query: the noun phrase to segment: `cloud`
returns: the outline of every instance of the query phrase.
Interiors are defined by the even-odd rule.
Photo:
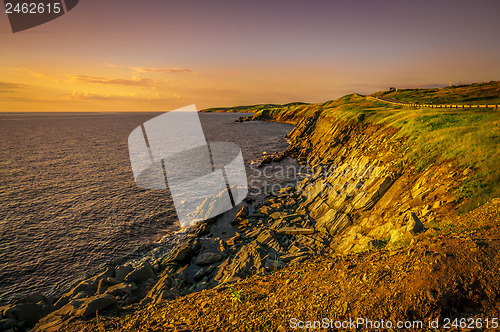
[[[79,75],[72,75],[70,80],[71,82],[88,83],[94,83],[112,85],[136,86],[147,87],[153,87],[159,83],[151,79],[135,77],[132,77],[132,79],[115,79],[95,76]]]
[[[187,73],[196,74],[191,69],[185,68],[181,68],[173,67],[175,68],[159,67],[130,67],[137,73],[157,73],[166,74],[183,73]]]
[[[42,72],[37,71],[27,68],[20,68],[8,67],[10,68],[5,68],[12,71],[23,72],[27,73],[31,76],[33,77],[45,79],[54,81],[55,82],[59,82],[59,78],[58,80],[56,77],[46,74]]]
[[[170,74],[183,73],[198,74],[192,70],[188,68],[170,67],[155,67],[133,66],[127,66],[111,64],[107,63],[106,65],[109,67],[116,68],[126,68],[133,71],[133,72],[137,74],[144,73],[149,73]]]
[[[166,95],[158,93],[152,94],[146,94],[134,92],[128,94],[116,95],[105,95],[89,93],[87,90],[74,90],[71,94],[67,95],[57,98],[47,98],[43,101],[53,101],[57,100],[61,101],[84,100],[112,101],[149,101],[153,100],[158,101],[164,100],[169,101],[180,98],[180,96],[175,93]]]
[[[0,89],[2,89],[0,92],[12,92],[12,90],[22,88],[28,87],[28,85],[22,84],[13,83],[5,82],[0,81]]]

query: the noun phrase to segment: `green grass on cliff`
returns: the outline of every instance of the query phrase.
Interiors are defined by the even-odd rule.
[[[401,167],[415,167],[418,172],[434,164],[452,160],[461,168],[469,168],[473,170],[473,175],[458,188],[457,194],[459,199],[470,198],[467,210],[483,203],[492,197],[500,196],[500,140],[500,112],[484,110],[451,110],[397,106],[358,95],[343,96],[345,102],[325,111],[336,117],[347,119],[361,119],[372,123],[388,125],[400,129],[396,137],[407,137],[407,144],[402,148],[404,156],[401,163]]]
[[[401,129],[397,135],[408,137],[407,152],[406,156],[407,160],[415,165],[418,171],[434,164],[448,160],[454,160],[459,167],[473,169],[472,176],[460,186],[457,193],[459,198],[471,198],[471,205],[481,204],[491,197],[500,195],[500,138],[500,113],[493,111],[437,111],[433,109],[418,108],[404,111],[394,112],[385,116],[379,121]]]
[[[472,84],[430,89],[404,89],[396,91],[381,91],[374,94],[375,95],[400,101],[424,104],[500,104],[500,81],[491,81],[493,82]]]
[[[459,168],[472,170],[471,175],[457,190],[458,199],[469,199],[465,211],[477,206],[494,197],[500,196],[500,138],[500,111],[484,109],[464,110],[437,109],[400,106],[356,94],[350,94],[335,100],[319,104],[291,104],[261,109],[257,111],[280,121],[295,123],[304,117],[319,113],[324,117],[331,117],[347,120],[386,125],[399,129],[394,138],[406,137],[406,143],[401,149],[402,158],[399,164],[401,172],[409,168],[421,171],[435,164],[452,160]],[[481,96],[477,89],[480,84],[470,85],[471,91]],[[471,93],[460,92],[464,95],[470,95]]]

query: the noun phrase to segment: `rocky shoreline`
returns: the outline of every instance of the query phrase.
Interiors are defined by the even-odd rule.
[[[268,275],[289,264],[299,263],[312,256],[323,253],[327,245],[326,239],[316,231],[304,212],[289,213],[297,206],[296,195],[293,189],[285,189],[282,194],[256,206],[254,212],[250,214],[247,205],[243,206],[231,222],[237,231],[235,235],[226,240],[218,240],[219,249],[215,250],[203,244],[214,236],[210,230],[216,219],[197,224],[175,248],[172,252],[157,265],[152,265],[146,262],[134,267],[128,264],[108,268],[99,274],[83,281],[52,304],[41,294],[33,294],[3,308],[2,320],[3,324],[10,323],[18,329],[31,327],[39,321],[35,331],[56,331],[77,318],[86,317],[93,317],[104,310],[113,309],[124,312],[137,309],[145,305],[154,304],[224,284],[233,283],[253,275]]]
[[[420,233],[430,229],[424,225],[454,207],[454,197],[447,194],[461,176],[454,169],[454,177],[444,177],[453,166],[444,165],[425,172],[411,171],[404,174],[398,170],[398,162],[403,157],[397,148],[405,144],[403,139],[389,140],[397,131],[380,126],[363,124],[363,118],[347,121],[329,117],[318,112],[311,114],[279,112],[275,114],[260,112],[248,120],[270,120],[296,123],[296,127],[288,136],[292,144],[288,150],[263,156],[255,166],[262,168],[292,157],[303,163],[308,163],[311,174],[303,178],[296,187],[287,187],[259,202],[244,202],[237,213],[197,224],[189,230],[185,237],[170,253],[153,264],[144,262],[136,266],[124,265],[107,268],[104,272],[83,281],[51,305],[41,294],[23,299],[2,309],[1,328],[5,330],[14,326],[20,329],[31,327],[38,321],[34,331],[57,331],[70,322],[83,317],[94,317],[107,309],[121,316],[148,305],[154,305],[193,293],[237,282],[255,275],[269,275],[288,265],[298,264],[312,257],[330,253],[342,254],[377,249],[399,249]]]
[[[233,211],[168,235],[157,243],[152,244],[153,249],[144,248],[142,256],[119,266],[109,266],[94,276],[85,278],[61,296],[54,299],[49,299],[41,293],[34,293],[16,300],[10,304],[0,307],[0,331],[23,331],[35,327],[35,331],[57,331],[63,326],[80,317],[92,317],[104,310],[133,311],[147,304],[174,298],[222,284],[221,278],[226,279],[228,272],[223,272],[216,278],[216,271],[246,243],[258,234],[247,236],[236,226],[241,220],[243,229],[248,229],[249,223],[257,221],[256,217],[264,214],[256,212],[252,202],[261,201],[266,198],[261,194],[249,197],[241,204],[237,214]],[[280,161],[290,155],[289,150],[266,156],[252,163],[259,168],[273,161]],[[243,272],[231,274],[234,280]],[[274,263],[266,263],[268,272]],[[250,210],[252,215],[248,216]]]

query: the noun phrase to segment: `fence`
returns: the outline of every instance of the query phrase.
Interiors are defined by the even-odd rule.
[[[414,107],[418,107],[441,108],[447,108],[454,109],[452,108],[461,109],[486,108],[496,109],[496,110],[500,109],[500,105],[475,105],[453,104],[427,104],[409,103],[396,101],[380,97],[373,96],[369,96],[369,97],[389,103],[397,105],[401,105]]]

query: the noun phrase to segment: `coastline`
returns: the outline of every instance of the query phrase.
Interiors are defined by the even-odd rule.
[[[146,270],[152,280],[136,280],[138,287],[134,286],[130,287],[138,297],[128,298],[124,301],[119,302],[121,308],[136,304],[146,296],[153,286],[152,282],[164,269],[163,263],[173,252],[195,236],[203,242],[207,242],[208,237],[218,239],[222,238],[226,240],[236,234],[234,228],[228,225],[240,208],[227,212],[207,222],[186,227],[166,234],[159,240],[143,245],[134,252],[120,259],[121,263],[116,265],[116,261],[94,268],[92,272],[88,270],[84,277],[75,280],[70,284],[61,287],[57,294],[49,298],[38,292],[16,299],[1,307],[2,318],[10,320],[0,325],[1,331],[6,323],[12,325],[22,330],[34,325],[35,322],[67,304],[67,298],[79,300],[84,300],[92,297],[94,292],[100,293],[99,283],[110,278],[113,285],[117,280],[123,282],[126,276],[123,271],[128,273]],[[246,200],[250,202],[257,201],[264,199],[263,194],[257,194]],[[118,291],[112,294],[130,295],[130,293]],[[207,235],[209,223],[214,230]],[[254,161],[250,161],[246,167],[250,170]],[[122,274],[120,278],[114,278],[117,271]],[[252,203],[243,202],[240,206],[247,206]],[[205,247],[213,248],[213,245],[205,243]],[[83,295],[86,291],[92,294]],[[11,320],[16,316],[19,320]],[[24,318],[30,316],[29,320]],[[120,295],[116,296],[120,300]]]
[[[453,289],[455,275],[468,285],[474,282],[476,266],[480,270],[500,249],[494,240],[499,216],[491,213],[500,202],[498,198],[463,216],[458,216],[456,209],[463,202],[456,198],[456,189],[472,175],[471,171],[449,161],[442,162],[423,169],[410,164],[401,170],[400,164],[406,160],[408,139],[397,135],[399,131],[390,126],[366,121],[366,115],[355,114],[345,118],[345,113],[334,114],[306,106],[300,110],[292,109],[264,114],[276,121],[283,119],[296,122],[296,126],[288,136],[292,143],[287,152],[264,156],[260,161],[261,168],[277,162],[287,155],[308,164],[311,173],[304,177],[295,189],[286,189],[258,204],[253,209],[242,207],[236,216],[228,218],[238,233],[226,240],[217,238],[219,245],[201,250],[216,222],[199,224],[162,264],[162,273],[154,277],[153,287],[140,302],[143,306],[126,309],[106,296],[107,289],[133,287],[125,283],[103,286],[104,295],[91,295],[92,302],[78,302],[78,298],[40,321],[35,331],[49,331],[52,326],[70,331],[100,329],[99,319],[89,318],[99,310],[107,309],[109,313],[103,319],[117,330],[132,330],[160,322],[168,331],[180,328],[195,330],[209,326],[221,329],[233,326],[235,321],[245,321],[245,310],[224,316],[228,309],[225,301],[237,308],[243,286],[252,290],[244,300],[252,315],[271,316],[256,309],[257,304],[270,306],[253,297],[261,282],[288,285],[283,289],[293,293],[294,288],[305,286],[292,281],[294,273],[307,276],[308,268],[313,275],[319,271],[332,271],[333,277],[346,283],[345,292],[339,295],[349,306],[333,314],[345,318],[352,309],[359,313],[380,312],[374,306],[362,309],[368,300],[349,297],[351,293],[372,291],[371,287],[393,288],[399,284],[401,295],[395,298],[389,292],[380,294],[384,308],[394,307],[401,318],[412,319],[407,310],[424,301],[430,305],[421,318],[434,319],[438,311],[463,312],[453,301],[475,301],[476,291],[481,292],[486,287],[500,289],[500,281],[493,275],[483,275],[484,279],[471,293]],[[424,278],[413,295],[413,288],[405,289],[405,277],[417,279],[421,273],[441,275],[442,286],[438,287]],[[485,295],[481,310],[494,313],[494,302],[491,296]],[[211,302],[217,315],[205,322],[202,313]],[[196,304],[191,312],[179,313],[172,311],[177,305],[185,310],[190,301]],[[257,330],[263,329],[259,319],[245,322]],[[461,271],[452,268],[475,259],[468,269]],[[369,271],[372,262],[376,271],[389,271],[381,276]],[[91,281],[99,284],[110,276],[102,275]],[[275,320],[271,327],[283,330],[283,323]],[[485,240],[491,242],[489,249],[478,249]],[[349,99],[365,103],[363,98],[352,94]],[[439,240],[431,253],[427,249],[435,239]],[[295,301],[289,296],[283,299],[288,306]],[[88,320],[80,321],[91,308]],[[277,297],[272,308],[281,306]],[[132,320],[122,318],[127,314],[134,315]],[[335,292],[338,287],[333,285],[327,291]],[[144,265],[137,270],[148,270],[148,266]],[[417,267],[408,271],[407,264]],[[479,311],[474,307],[471,312],[477,315]]]
[[[80,320],[67,326],[64,331],[91,331],[98,328],[105,328],[115,331],[134,331],[140,329],[150,329],[197,331],[203,329],[238,331],[243,330],[267,330],[286,331],[293,318],[312,324],[326,317],[335,322],[355,317],[383,317],[394,322],[415,320],[428,321],[438,319],[440,325],[448,313],[462,313],[466,310],[476,317],[495,314],[494,292],[485,289],[500,290],[500,280],[496,274],[482,274],[481,282],[476,282],[477,271],[481,271],[497,257],[500,247],[493,239],[498,233],[498,214],[491,214],[500,203],[499,198],[462,217],[457,216],[456,209],[459,203],[452,190],[465,181],[470,173],[448,161],[423,170],[410,166],[402,172],[397,162],[406,156],[400,152],[408,141],[397,136],[397,130],[387,126],[365,122],[365,117],[355,116],[349,119],[330,116],[329,112],[304,109],[302,113],[292,109],[296,117],[285,112],[272,114],[275,121],[284,118],[298,123],[288,136],[291,140],[290,154],[309,166],[311,171],[300,182],[295,190],[286,190],[256,206],[254,212],[243,209],[231,222],[237,226],[239,234],[225,242],[213,253],[223,258],[197,254],[198,243],[195,239],[184,248],[190,247],[193,258],[186,260],[196,267],[199,291],[179,297],[175,287],[193,281],[183,264],[170,266],[161,274],[147,305],[125,319],[117,310],[98,319]],[[259,161],[264,167],[283,157],[279,155],[265,156]],[[462,307],[460,303],[473,303],[482,291],[482,307]],[[456,288],[457,277],[463,285],[474,285],[474,291],[468,292]],[[458,234],[448,232],[449,227],[457,227]],[[479,249],[484,240],[491,244]]]

